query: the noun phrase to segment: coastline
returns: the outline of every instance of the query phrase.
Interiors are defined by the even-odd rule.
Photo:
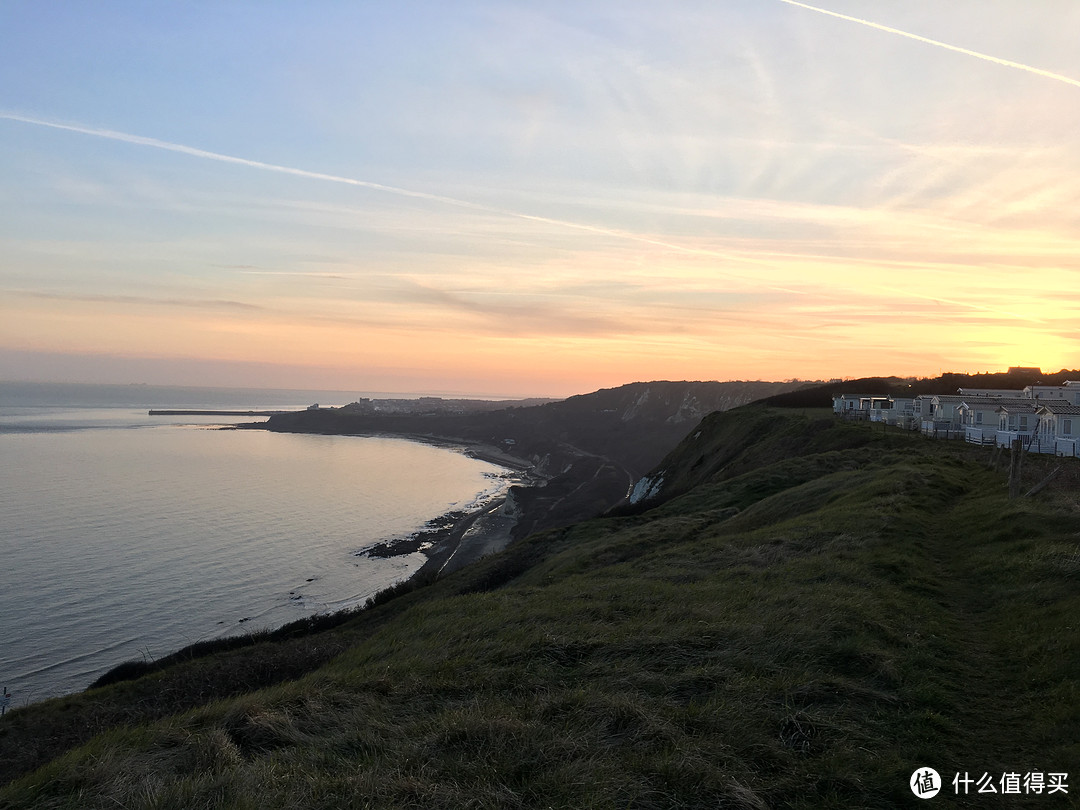
[[[510,488],[544,486],[551,476],[537,471],[536,461],[512,454],[490,443],[449,436],[425,433],[370,430],[339,434],[363,437],[397,439],[415,442],[453,451],[502,468],[517,475],[502,495],[473,509],[452,511],[434,518],[419,530],[409,535],[380,542],[358,552],[356,556],[380,557],[386,558],[421,552],[427,557],[426,563],[401,582],[432,580],[461,568],[485,556],[502,550],[515,539],[514,534],[522,516],[512,503],[508,506]],[[264,430],[278,432],[268,421],[221,426],[222,430]]]
[[[590,518],[627,499],[637,478],[624,460],[574,446],[563,437],[549,440],[529,426],[520,430],[499,425],[480,425],[440,420],[353,417],[347,414],[342,419],[325,411],[313,417],[303,415],[235,426],[239,429],[267,430],[272,432],[402,439],[455,451],[517,473],[521,480],[509,490],[502,514],[489,508],[451,516],[455,522],[425,536],[426,543],[409,543],[410,539],[396,539],[386,545],[400,545],[402,553],[420,551],[451,563],[433,572],[436,562],[422,566],[417,575],[427,578],[455,570],[484,555],[500,551],[515,540],[534,532]],[[504,444],[491,436],[516,436]]]
[[[519,522],[519,516],[508,493],[513,486],[530,486],[546,480],[545,476],[536,474],[533,463],[488,444],[422,434],[373,433],[368,435],[404,439],[459,452],[471,457],[506,469],[512,479],[501,494],[471,509],[451,511],[432,520],[424,527],[408,536],[378,543],[356,555],[385,558],[420,552],[428,558],[424,564],[403,581],[432,581],[503,549],[515,539],[513,533]]]
[[[470,457],[522,473],[532,472],[535,465],[532,461],[516,456],[490,444],[429,434],[399,433],[386,432],[368,434],[396,438],[401,438],[461,452]],[[541,481],[542,476],[537,476],[531,476]]]

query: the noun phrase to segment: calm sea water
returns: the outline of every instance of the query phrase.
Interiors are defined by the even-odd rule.
[[[414,572],[425,559],[418,553],[383,561],[355,555],[378,541],[410,534],[435,517],[497,496],[510,481],[507,471],[452,451],[397,439],[296,435],[214,429],[221,417],[148,417],[149,407],[273,409],[348,403],[360,394],[165,388],[137,386],[60,386],[0,383],[0,684],[13,692],[15,705],[81,689],[107,670],[125,660],[158,658],[195,641],[279,625],[311,614],[349,607]]]

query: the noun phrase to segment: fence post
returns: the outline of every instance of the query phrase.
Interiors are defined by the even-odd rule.
[[[1012,499],[1018,497],[1020,482],[1020,462],[1022,451],[1022,439],[1016,438],[1011,441],[1010,451],[1009,492],[1009,498]]]

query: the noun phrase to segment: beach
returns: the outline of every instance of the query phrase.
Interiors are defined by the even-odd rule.
[[[450,512],[431,521],[422,529],[406,537],[381,542],[361,552],[362,556],[385,558],[421,552],[428,560],[412,575],[419,579],[435,579],[461,569],[485,556],[502,551],[513,539],[520,515],[508,493],[512,486],[534,486],[546,482],[546,477],[535,472],[535,466],[531,461],[515,456],[489,444],[474,443],[443,437],[416,434],[408,435],[394,434],[394,438],[402,438],[460,452],[470,457],[506,468],[508,484],[503,494],[482,503],[474,509]]]

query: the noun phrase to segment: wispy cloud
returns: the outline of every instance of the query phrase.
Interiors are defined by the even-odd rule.
[[[964,321],[1043,323],[1039,317],[1009,308],[1000,298],[966,298],[959,290],[967,283],[942,285],[935,273],[965,274],[988,257],[999,262],[1014,248],[976,224],[942,217],[940,208],[898,210],[896,201],[871,207],[703,195],[682,208],[651,203],[641,207],[694,220],[713,219],[718,228],[678,230],[682,238],[638,232],[473,202],[454,197],[236,157],[138,135],[0,112],[0,118],[292,176],[347,185],[450,206],[488,224],[502,217],[548,227],[539,232],[563,231],[600,237],[568,255],[557,273],[515,278],[513,293],[496,290],[513,267],[471,270],[479,279],[465,284],[462,270],[444,282],[411,283],[401,272],[374,279],[369,271],[342,272],[348,261],[341,257],[332,271],[267,269],[249,264],[220,265],[240,275],[354,282],[351,296],[336,301],[305,295],[306,313],[267,309],[269,317],[291,322],[316,321],[439,332],[452,322],[476,334],[513,336],[606,337],[633,335],[653,339],[694,329],[716,341],[730,341],[748,329],[836,344],[828,328],[854,329],[874,313],[880,322],[901,323],[903,318],[941,316],[940,307],[968,314]],[[263,309],[240,301],[102,295],[66,298],[86,303],[149,304],[182,307]],[[641,246],[655,249],[654,265],[669,271],[637,273],[624,260]],[[287,205],[339,212],[344,220],[363,211],[338,206],[287,201]],[[775,235],[743,237],[729,223],[749,222]],[[591,288],[572,286],[584,266],[595,280]],[[1061,240],[1051,249],[1062,257],[1072,256],[1073,241]],[[891,266],[908,273],[882,284],[880,271]],[[758,293],[760,300],[741,299],[730,305],[732,291]],[[392,314],[373,307],[391,304]],[[912,242],[911,233],[921,233],[922,241]],[[802,310],[792,301],[807,298]]]
[[[5,295],[47,300],[100,304],[112,304],[173,307],[195,309],[217,309],[263,311],[265,307],[247,302],[221,299],[191,299],[109,294],[81,294],[55,293],[31,290],[4,290]]]
[[[349,277],[343,274],[312,271],[281,271],[250,269],[237,269],[238,273],[244,275],[271,276],[293,277],[316,278],[335,280],[345,280]]]

